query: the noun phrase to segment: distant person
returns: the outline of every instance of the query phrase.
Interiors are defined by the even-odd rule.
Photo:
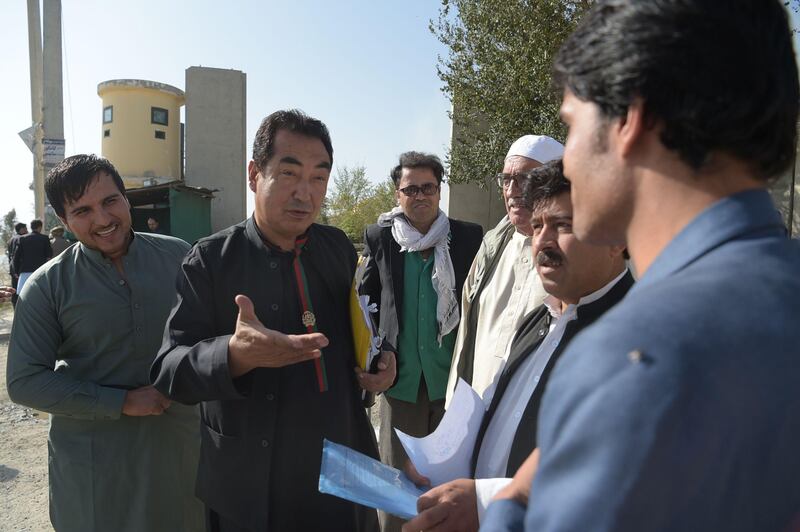
[[[18,273],[14,270],[13,263],[13,257],[17,247],[20,237],[26,235],[28,232],[27,224],[19,222],[14,225],[15,233],[7,243],[6,250],[9,267],[9,272],[11,279],[11,285],[15,290],[12,296],[12,304],[16,305],[17,298],[16,289],[18,285]]]
[[[416,437],[426,436],[435,430],[444,413],[444,398],[459,321],[460,294],[468,271],[481,242],[482,228],[477,224],[451,219],[439,208],[440,190],[444,169],[438,157],[414,151],[403,153],[391,173],[398,207],[379,216],[378,223],[366,228],[364,255],[368,262],[359,293],[370,295],[370,301],[377,304],[379,328],[383,333],[383,356],[395,363],[393,352],[397,353],[397,378],[383,387],[391,386],[379,400],[381,459],[394,467],[402,467],[408,459],[395,432],[395,428]],[[403,521],[382,512],[382,531],[399,530]]]
[[[18,273],[19,277],[17,289],[18,293],[22,293],[24,286],[29,276],[53,256],[53,252],[48,237],[41,233],[43,225],[42,220],[35,219],[30,222],[31,233],[23,236],[18,240],[13,256],[13,261],[14,271]]]
[[[174,279],[189,245],[176,238],[132,232],[130,208],[119,173],[108,160],[91,155],[78,155],[66,158],[49,173],[44,188],[57,215],[80,241],[31,275],[16,311],[8,352],[7,389],[12,401],[50,413],[49,450],[50,518],[58,532],[154,531],[159,532],[198,531],[203,529],[203,507],[193,494],[199,448],[197,409],[172,403],[149,384],[149,367],[157,353],[175,293]]]
[[[54,256],[58,256],[72,244],[64,238],[65,230],[63,226],[55,226],[50,231],[50,242]]]
[[[572,188],[573,230],[579,241],[600,245],[626,245],[639,279],[623,300],[575,338],[565,350],[548,383],[538,420],[539,465],[516,477],[501,499],[491,504],[482,522],[485,530],[628,532],[696,531],[781,532],[800,530],[800,326],[800,245],[789,238],[767,188],[793,166],[796,154],[800,85],[788,12],[780,0],[597,0],[554,59],[554,78],[564,93],[560,113],[568,132],[563,163]]]
[[[551,137],[540,135],[524,135],[512,143],[507,153],[502,171],[494,177],[502,193],[507,214],[493,229],[486,233],[465,282],[461,302],[461,320],[456,341],[447,387],[447,401],[451,398],[459,378],[465,379],[488,404],[491,400],[492,384],[505,364],[511,339],[527,314],[539,306],[547,295],[535,269],[531,253],[531,211],[523,205],[522,195],[527,172],[561,156],[564,147]]]
[[[149,229],[150,232],[156,234],[160,234],[163,232],[160,230],[160,226],[159,221],[152,217],[147,218],[147,225]]]

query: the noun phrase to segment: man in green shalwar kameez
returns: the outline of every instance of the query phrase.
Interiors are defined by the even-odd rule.
[[[51,413],[49,444],[50,519],[56,531],[172,532],[203,530],[203,507],[193,495],[199,446],[199,425],[195,408],[172,403],[149,384],[148,370],[158,351],[164,327],[175,295],[175,280],[178,267],[189,246],[179,238],[132,232],[130,209],[119,174],[109,161],[89,154],[68,157],[49,174],[45,185],[48,198],[59,217],[81,241],[34,272],[22,292],[16,310],[8,354],[7,385],[12,401]]]

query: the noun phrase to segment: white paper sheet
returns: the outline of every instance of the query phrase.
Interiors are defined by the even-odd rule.
[[[423,438],[416,438],[408,435],[399,430],[395,430],[409,458],[419,473],[429,479],[433,487],[458,478],[470,478],[472,453],[485,409],[485,405],[475,390],[460,378],[449,407],[436,430],[431,434]]]

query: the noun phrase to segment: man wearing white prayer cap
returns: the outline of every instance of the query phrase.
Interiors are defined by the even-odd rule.
[[[526,315],[542,303],[546,295],[531,258],[531,212],[523,204],[524,173],[563,155],[563,145],[550,137],[541,135],[523,135],[512,144],[505,159],[502,171],[495,178],[502,192],[507,214],[494,229],[487,232],[465,282],[462,295],[461,319],[448,381],[446,402],[448,406],[459,377],[464,378],[483,398],[488,405],[494,392],[494,380],[500,373],[508,356],[508,348],[515,333]]]

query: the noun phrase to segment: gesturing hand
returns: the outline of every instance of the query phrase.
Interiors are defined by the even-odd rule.
[[[228,344],[229,367],[232,376],[237,377],[257,367],[281,367],[321,357],[321,348],[328,345],[328,340],[322,333],[316,333],[297,335],[289,335],[266,328],[256,317],[252,301],[246,296],[237,294],[235,301],[239,309],[235,332]]]
[[[393,351],[382,351],[381,356],[377,364],[378,372],[374,374],[368,372],[359,367],[355,368],[359,383],[362,388],[371,392],[382,392],[391,387],[394,382],[396,374],[396,360]]]
[[[170,406],[171,401],[168,399],[152,386],[146,386],[127,391],[124,400],[122,410],[122,414],[129,416],[137,416],[160,415]]]

